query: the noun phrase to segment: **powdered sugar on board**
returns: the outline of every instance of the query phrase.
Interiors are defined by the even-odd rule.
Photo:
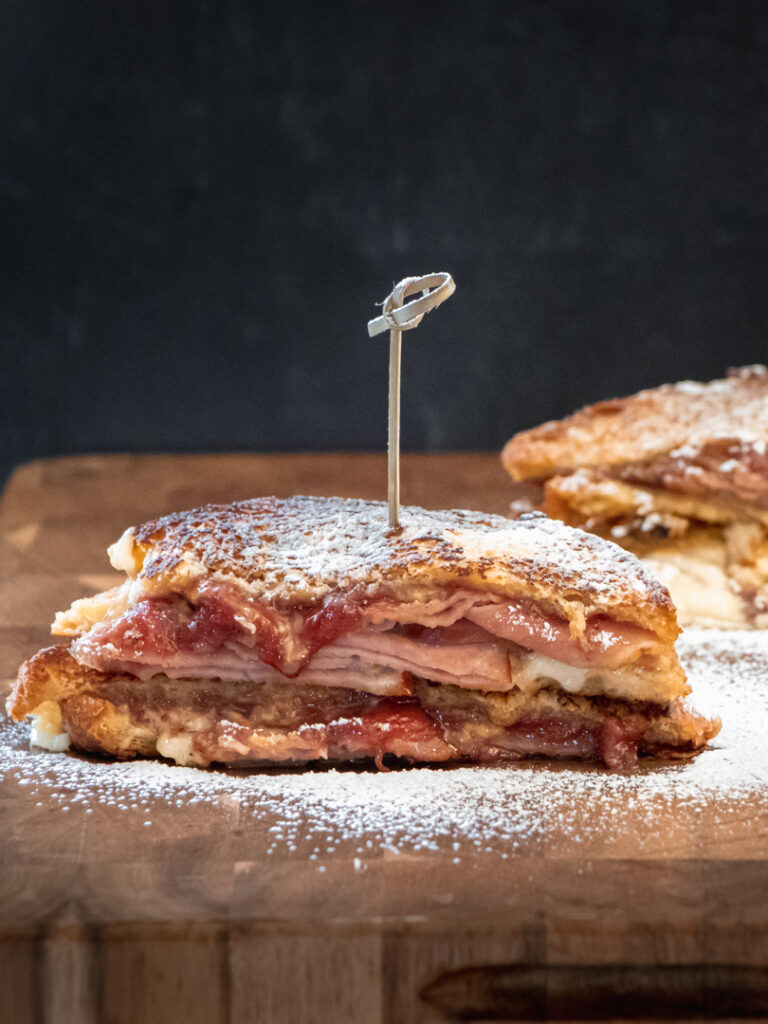
[[[689,675],[697,708],[723,718],[723,731],[710,748],[691,762],[644,767],[635,774],[619,775],[593,768],[526,763],[502,768],[405,769],[387,774],[349,770],[232,773],[176,767],[153,761],[118,763],[29,749],[28,727],[3,723],[0,733],[0,764],[4,793],[23,793],[25,816],[46,815],[47,825],[72,821],[124,823],[124,828],[141,826],[152,839],[173,837],[188,826],[194,831],[214,811],[248,849],[249,859],[270,855],[300,857],[321,872],[330,859],[345,855],[355,870],[364,870],[372,857],[441,854],[455,862],[484,853],[507,859],[530,856],[640,857],[709,855],[746,857],[744,842],[768,844],[768,634],[689,630],[678,645]]]

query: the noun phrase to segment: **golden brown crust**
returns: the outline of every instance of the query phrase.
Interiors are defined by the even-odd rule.
[[[656,717],[644,737],[643,747],[647,749],[662,748],[666,749],[669,756],[675,757],[675,748],[680,749],[681,756],[698,751],[721,732],[722,724],[719,718],[707,718],[695,710],[686,700],[679,698],[669,706],[665,715]]]
[[[730,370],[727,378],[706,383],[686,381],[640,392],[630,397],[605,401],[586,407],[560,421],[551,421],[518,434],[509,440],[502,452],[502,463],[514,480],[550,477],[583,466],[610,466],[649,459],[684,446],[692,451],[712,440],[730,440],[745,443],[765,444],[768,440],[768,370],[761,365]]]
[[[136,727],[127,714],[119,710],[107,700],[99,698],[88,692],[103,684],[106,678],[105,674],[79,664],[63,644],[43,649],[22,665],[16,682],[7,700],[7,710],[14,720],[20,721],[45,702],[52,702],[60,708],[65,726],[73,746],[81,750],[123,758],[154,754],[156,750],[154,738],[149,730]]]
[[[599,532],[613,520],[634,516],[641,520],[651,515],[676,518],[687,527],[692,522],[722,525],[745,519],[740,505],[726,494],[714,493],[705,497],[661,489],[650,489],[610,477],[593,470],[578,469],[569,475],[552,477],[544,483],[542,509],[548,516],[562,521],[569,525]],[[768,509],[753,507],[751,518],[768,526]]]
[[[548,605],[569,620],[574,635],[581,635],[586,616],[599,611],[653,630],[663,642],[672,642],[679,632],[668,592],[633,557],[604,540],[533,514],[516,520],[463,510],[435,511],[406,507],[401,510],[401,528],[389,530],[385,503],[332,498],[300,497],[284,500],[269,497],[222,506],[209,506],[165,517],[128,532],[111,550],[114,565],[138,577],[145,592],[158,594],[176,592],[194,602],[203,587],[212,581],[234,586],[248,598],[282,607],[317,600],[335,592],[369,594],[384,592],[400,601],[420,600],[438,587],[478,588],[509,597],[525,596]]]
[[[92,682],[98,681],[104,674],[79,664],[70,653],[67,645],[54,645],[41,650],[20,667],[17,679],[7,700],[7,711],[15,720],[21,721],[44,701],[52,701],[56,703],[82,692]]]
[[[152,729],[135,725],[128,713],[117,708],[108,700],[86,695],[78,695],[64,699],[61,703],[62,720],[69,735],[72,746],[83,751],[122,759],[157,755],[156,736]]]

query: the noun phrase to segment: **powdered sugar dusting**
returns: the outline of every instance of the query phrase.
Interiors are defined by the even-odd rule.
[[[414,768],[383,774],[372,771],[299,771],[240,774],[182,768],[149,761],[110,763],[84,757],[29,750],[27,727],[4,723],[0,731],[0,768],[6,789],[24,790],[26,812],[69,817],[106,816],[119,824],[128,815],[156,838],[175,834],[196,812],[233,807],[250,855],[298,856],[322,872],[331,858],[344,854],[362,871],[373,857],[439,853],[453,861],[483,853],[507,859],[524,856],[686,856],[715,847],[726,857],[733,840],[747,832],[757,841],[768,833],[768,634],[689,630],[678,645],[691,680],[697,708],[723,718],[723,731],[711,747],[691,762],[644,767],[634,774],[620,775],[593,768],[528,763],[506,768]]]
[[[633,556],[594,536],[532,512],[513,522],[504,517],[465,510],[436,511],[403,506],[398,530],[389,530],[386,503],[350,499],[298,496],[289,499],[261,498],[225,505],[213,505],[168,516],[135,529],[133,537],[146,552],[139,577],[151,586],[167,576],[194,588],[201,579],[224,578],[247,589],[250,595],[270,603],[321,598],[332,591],[375,586],[385,581],[389,587],[432,588],[446,582],[488,587],[502,593],[518,593],[520,588],[550,590],[554,580],[560,593],[570,591],[608,608],[618,603],[646,602],[668,608],[668,596]]]
[[[514,436],[504,448],[503,462],[515,479],[550,476],[586,464],[593,466],[638,463],[670,451],[678,457],[695,457],[705,445],[715,441],[736,442],[764,456],[768,433],[768,371],[765,366],[756,365],[730,370],[727,378],[704,383],[684,381],[642,391],[630,397],[602,402],[584,408],[560,421],[547,423]]]

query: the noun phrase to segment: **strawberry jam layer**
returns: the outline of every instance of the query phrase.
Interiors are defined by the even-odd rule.
[[[77,642],[77,648],[89,664],[99,660],[99,651],[109,661],[153,665],[172,664],[182,654],[190,665],[197,658],[206,659],[233,643],[251,649],[260,662],[290,676],[295,676],[311,659],[316,652],[356,628],[360,621],[359,607],[340,599],[331,599],[318,606],[282,614],[274,609],[254,604],[239,604],[224,592],[213,589],[203,594],[194,606],[177,596],[147,598],[133,606],[115,621],[98,625]]]

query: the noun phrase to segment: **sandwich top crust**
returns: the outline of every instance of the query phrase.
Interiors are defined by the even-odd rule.
[[[647,460],[666,453],[692,455],[714,441],[726,441],[752,448],[764,456],[768,439],[768,371],[765,366],[756,365],[729,370],[727,378],[705,383],[685,381],[643,391],[627,398],[604,401],[584,408],[560,421],[551,421],[517,435],[508,442],[502,453],[502,463],[513,479],[544,478],[568,472],[577,467],[614,465]]]
[[[484,590],[506,597],[525,597],[551,606],[568,620],[573,636],[583,633],[589,614],[602,613],[642,625],[664,642],[672,642],[679,632],[669,592],[629,553],[609,542],[534,513],[515,520],[464,510],[436,511],[402,507],[399,529],[388,528],[386,503],[348,499],[298,496],[289,499],[267,497],[173,514],[128,530],[110,549],[111,563],[137,581],[145,595],[177,593],[193,600],[201,587],[212,581],[236,587],[250,599],[279,608],[320,601],[338,591],[365,596],[384,593],[398,601],[417,601],[441,586]]]

